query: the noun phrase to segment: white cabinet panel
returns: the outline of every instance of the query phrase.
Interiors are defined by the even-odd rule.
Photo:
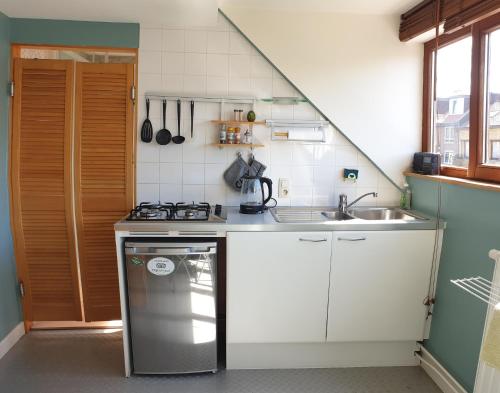
[[[235,232],[227,234],[227,343],[275,343],[326,342],[326,329],[332,232],[322,232],[301,233],[295,232],[268,232],[248,233]]]
[[[435,231],[369,231],[365,232],[334,232],[327,337],[327,341],[395,341],[418,340],[423,338],[426,308],[422,303],[427,294],[431,268]]]

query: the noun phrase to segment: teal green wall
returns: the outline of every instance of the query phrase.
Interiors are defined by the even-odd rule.
[[[444,233],[442,253],[439,267],[435,307],[431,326],[430,339],[425,341],[425,346],[470,393],[473,389],[487,306],[477,299],[450,283],[450,279],[479,276],[492,279],[494,264],[488,257],[489,249],[500,249],[500,193],[469,188],[422,179],[407,177],[413,192],[413,207],[417,210],[431,214],[436,214],[438,202],[439,189],[441,186],[441,217],[448,223]]]
[[[34,44],[57,45],[80,46],[96,46],[130,48],[139,48],[139,24],[135,23],[113,23],[39,19],[33,19],[11,18],[11,42],[21,44]]]
[[[8,184],[8,114],[9,108],[8,87],[10,63],[10,57],[9,18],[0,12],[0,213],[0,257],[0,341],[22,320],[19,300],[17,296],[17,282],[10,227]]]

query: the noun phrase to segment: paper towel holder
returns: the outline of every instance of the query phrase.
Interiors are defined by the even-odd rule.
[[[294,141],[317,142],[326,142],[326,127],[328,127],[329,123],[328,121],[320,120],[266,120],[266,126],[271,127],[271,140],[280,141]]]

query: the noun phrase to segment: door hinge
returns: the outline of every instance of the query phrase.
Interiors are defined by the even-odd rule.
[[[23,281],[19,281],[19,290],[21,298],[24,298],[25,296],[25,289]]]
[[[13,97],[14,95],[14,81],[10,81],[9,84],[9,88],[10,96]]]
[[[131,99],[135,104],[136,95],[135,86],[131,86],[130,95]]]

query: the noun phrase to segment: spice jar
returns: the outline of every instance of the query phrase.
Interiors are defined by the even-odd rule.
[[[224,124],[222,124],[220,129],[219,136],[219,143],[222,144],[226,144],[227,133],[226,130],[226,125]]]
[[[243,115],[243,110],[241,109],[234,109],[234,121],[242,121],[244,120]]]
[[[235,127],[235,144],[240,144],[241,142],[241,132],[240,127]]]
[[[235,144],[235,137],[236,139],[235,132],[235,128],[233,127],[228,127],[227,130],[227,143],[230,144]]]

